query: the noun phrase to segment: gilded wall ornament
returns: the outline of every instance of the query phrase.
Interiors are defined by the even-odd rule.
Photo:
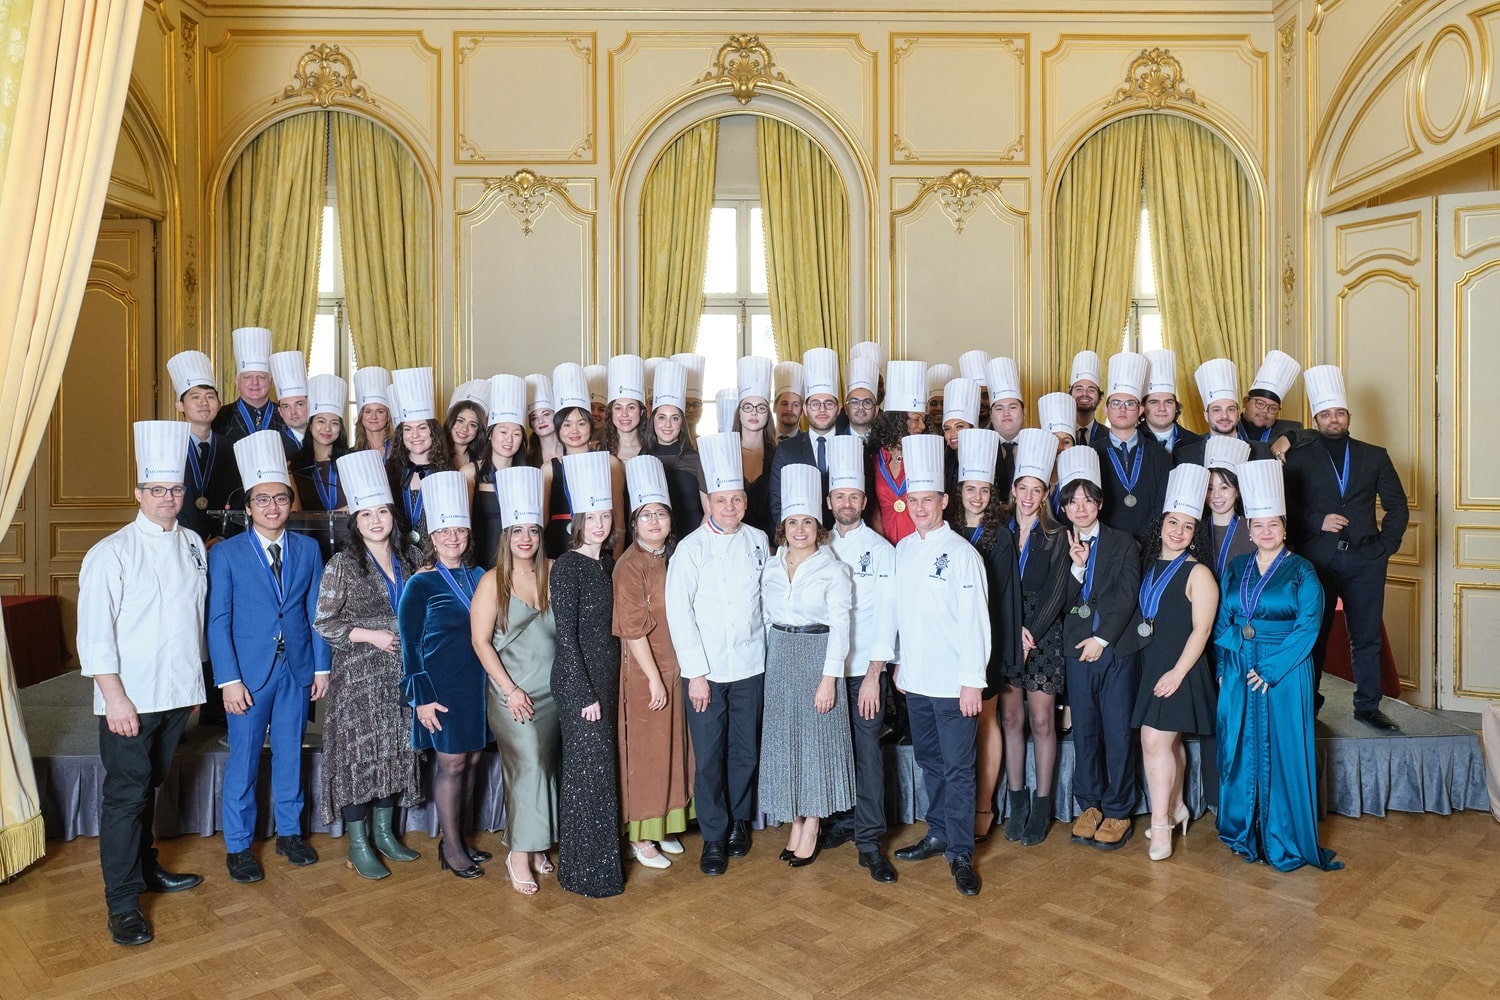
[[[1171,102],[1202,105],[1194,91],[1186,85],[1183,68],[1179,60],[1167,50],[1159,48],[1144,49],[1129,65],[1123,82],[1116,90],[1112,98],[1105,104],[1106,108],[1132,100],[1144,102],[1150,110],[1159,110]]]
[[[979,197],[984,194],[998,192],[999,180],[977,177],[966,169],[960,168],[943,177],[933,178],[925,182],[916,194],[913,204],[919,203],[930,194],[937,195],[939,207],[953,224],[956,235],[962,235],[969,219],[977,206]]]
[[[364,84],[358,82],[350,57],[342,52],[338,45],[313,44],[299,60],[292,81],[284,89],[282,96],[272,102],[276,103],[301,97],[308,98],[319,107],[328,108],[338,99],[362,102],[373,107],[380,106],[368,93]]]
[[[196,50],[198,35],[196,22],[184,16],[181,21],[182,45],[185,78],[188,83],[192,83],[194,79]]]
[[[1297,281],[1297,274],[1295,266],[1295,251],[1293,237],[1287,233],[1283,238],[1282,266],[1281,275],[1283,326],[1291,327],[1294,314],[1295,296]]]
[[[1290,84],[1292,80],[1292,71],[1295,43],[1296,23],[1293,19],[1278,29],[1280,60],[1284,83]]]
[[[755,95],[756,88],[764,83],[790,84],[790,80],[776,65],[770,51],[757,35],[732,35],[730,40],[717,51],[712,66],[696,83],[728,83],[739,103],[746,105]]]
[[[508,177],[486,179],[484,183],[486,193],[493,191],[499,193],[507,208],[520,224],[524,235],[530,236],[536,222],[546,207],[549,197],[556,196],[567,199],[566,187],[562,182],[540,176],[528,169],[523,169]]]

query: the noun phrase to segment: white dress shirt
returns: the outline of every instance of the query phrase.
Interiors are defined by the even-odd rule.
[[[897,621],[902,660],[895,679],[899,687],[911,693],[936,698],[959,698],[961,687],[984,688],[987,682],[986,669],[991,654],[991,633],[985,568],[981,557],[971,544],[944,523],[923,537],[915,532],[902,539],[896,548]]]
[[[835,528],[831,543],[832,552],[849,568],[853,581],[853,611],[849,655],[846,662],[845,676],[858,677],[866,674],[872,661],[890,662],[895,660],[896,618],[895,549],[884,537],[861,521],[842,534]]]
[[[746,524],[731,534],[721,534],[705,523],[679,542],[669,563],[666,584],[666,607],[668,622],[682,678],[706,677],[713,682],[728,683],[764,674],[765,634],[762,619],[760,586],[761,572],[770,554],[765,532]]]
[[[843,678],[850,645],[850,638],[853,586],[849,570],[827,546],[820,546],[803,561],[789,581],[785,558],[790,548],[784,547],[764,565],[761,578],[761,598],[764,623],[768,630],[773,625],[797,626],[826,625],[829,630],[822,675]]]
[[[164,530],[140,513],[134,521],[92,546],[83,561],[79,579],[77,647],[83,676],[116,674],[138,713],[157,712],[201,704],[206,700],[201,665],[208,658],[204,633],[207,566],[204,544],[195,532],[175,524],[171,530]],[[95,685],[94,714],[105,715],[104,695]]]

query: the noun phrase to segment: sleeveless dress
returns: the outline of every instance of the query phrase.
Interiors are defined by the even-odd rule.
[[[512,594],[509,599],[506,629],[496,628],[491,641],[513,683],[522,689],[530,699],[535,715],[524,724],[513,719],[498,685],[491,679],[486,682],[487,717],[499,750],[506,812],[506,845],[515,851],[546,851],[558,840],[558,804],[557,779],[560,751],[560,735],[557,712],[550,685],[556,646],[556,628],[551,609],[542,614]]]
[[[484,570],[493,569],[496,559],[496,550],[503,529],[498,494],[493,488],[494,484],[492,479],[484,484],[492,488],[487,490],[475,487],[471,508],[471,531],[473,543],[473,554],[476,564]]]
[[[571,512],[567,494],[561,458],[552,458],[550,491],[546,501],[547,521],[543,530],[543,541],[546,557],[555,560],[568,550],[571,530]]]
[[[1148,726],[1159,731],[1208,735],[1214,732],[1217,703],[1217,692],[1207,652],[1201,653],[1177,690],[1165,699],[1153,694],[1155,684],[1174,667],[1192,631],[1192,605],[1186,593],[1186,583],[1191,569],[1197,564],[1190,561],[1183,564],[1168,585],[1157,610],[1153,634],[1140,653],[1141,677],[1131,723],[1132,728]],[[1154,567],[1158,576],[1165,572],[1171,561],[1159,558]]]

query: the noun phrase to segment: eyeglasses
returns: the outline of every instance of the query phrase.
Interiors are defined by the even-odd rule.
[[[160,499],[169,496],[175,498],[179,498],[185,496],[185,488],[181,485],[168,487],[164,486],[158,486],[142,487],[143,491],[147,493],[153,498]]]
[[[838,409],[838,404],[835,399],[827,398],[822,398],[815,400],[808,400],[803,403],[806,409],[818,411],[825,410],[833,411]]]
[[[1252,397],[1249,401],[1248,408],[1257,412],[1264,413],[1279,413],[1280,405],[1268,399],[1261,397]]]
[[[670,511],[643,511],[637,515],[639,520],[653,523],[670,520]]]
[[[874,408],[876,404],[875,400],[857,399],[850,399],[846,401],[846,406],[851,409],[867,409]]]
[[[1139,409],[1141,405],[1139,401],[1132,399],[1112,399],[1107,402],[1107,407],[1111,409],[1129,411]]]
[[[261,494],[251,499],[251,503],[257,508],[265,509],[275,506],[290,506],[293,497],[287,493],[279,493],[272,495]]]
[[[768,404],[755,404],[747,402],[740,404],[739,408],[740,412],[749,415],[768,415],[770,411]]]

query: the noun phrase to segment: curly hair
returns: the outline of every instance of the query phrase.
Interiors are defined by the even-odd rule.
[[[347,538],[341,550],[347,552],[362,576],[368,576],[372,561],[368,554],[368,547],[356,524],[360,511],[348,512],[346,524]],[[390,540],[393,558],[400,564],[403,573],[408,575],[418,567],[417,559],[419,555],[399,529],[400,518],[393,504],[385,504],[380,506],[390,511],[394,520]]]
[[[987,553],[993,546],[1000,530],[1006,530],[1010,519],[1010,511],[1007,497],[992,485],[990,499],[980,518],[981,535],[976,547],[983,553]],[[967,538],[971,530],[966,524],[967,512],[962,501],[961,490],[955,502],[950,502],[944,513],[950,527]]]
[[[454,404],[449,410],[443,426],[445,444],[452,446],[451,434],[455,419],[460,411],[466,409],[472,412],[477,419],[478,429],[475,437],[465,448],[465,456],[469,462],[476,465],[489,455],[488,414],[482,410],[478,403],[468,399],[463,399]]]
[[[876,418],[867,439],[867,449],[896,448],[900,446],[903,439],[907,434],[907,417],[905,411],[882,411]]]
[[[1161,556],[1162,544],[1161,529],[1165,514],[1158,514],[1147,525],[1141,537],[1141,564],[1143,571],[1149,569]],[[1196,519],[1194,534],[1187,551],[1196,559],[1211,568],[1215,565],[1209,518],[1201,517]]]

